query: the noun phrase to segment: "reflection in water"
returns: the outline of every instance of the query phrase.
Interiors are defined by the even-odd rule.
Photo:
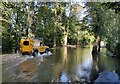
[[[65,66],[68,60],[67,49],[67,47],[64,47],[63,50],[63,66]]]
[[[37,58],[38,57],[40,61],[43,61],[43,55],[42,55],[38,52]]]
[[[89,81],[91,70],[92,69],[91,65],[87,64],[89,65],[81,64],[79,65],[78,66],[78,70],[77,68],[78,75],[80,79],[81,82],[88,81]]]
[[[93,82],[94,82],[95,78],[96,80],[99,74],[99,63],[98,65],[100,55],[94,54],[92,55],[93,61],[93,66],[91,72],[91,76],[90,81]]]
[[[80,82],[88,82],[90,79],[90,75],[92,67],[92,59],[90,53],[89,55],[89,51],[88,53],[84,53],[84,51],[82,52],[85,54],[81,54],[85,56],[84,58],[82,55],[82,61],[79,65],[78,63],[77,70],[77,72],[79,79]],[[85,52],[86,52],[86,51],[85,50]]]
[[[60,82],[71,82],[68,77],[66,72],[65,71],[62,71],[61,75],[60,73],[60,80],[59,78]]]
[[[119,59],[120,55],[117,59],[116,57],[116,71],[120,78],[120,67],[117,66],[120,66],[120,57]]]
[[[106,55],[106,50],[107,49],[103,48],[102,47],[100,55],[95,55],[91,56],[93,57],[93,67],[91,73],[91,81],[92,81],[96,80],[99,75],[99,73],[103,72],[104,71],[109,71],[116,72],[118,67],[119,70],[120,66],[119,68],[117,64],[120,62],[116,62],[118,61],[114,58],[110,57]],[[118,72],[119,72],[119,71],[118,70]]]
[[[3,71],[4,79],[4,80],[17,81],[17,82],[28,81],[48,82],[67,81],[71,80],[72,82],[81,81],[90,81],[88,80],[94,81],[97,77],[99,72],[101,72],[107,70],[116,71],[116,68],[118,72],[120,72],[120,68],[118,66],[120,63],[119,59],[117,62],[114,58],[107,57],[103,52],[100,56],[94,55],[93,57],[91,54],[91,49],[89,48],[82,48],[78,47],[74,48],[60,47],[62,48],[56,48],[50,51],[53,53],[52,56],[42,58],[45,60],[41,62],[41,56],[39,59],[39,56],[32,59],[29,59],[25,61],[19,65],[20,69],[20,71],[18,67],[14,68],[14,67],[9,70]],[[9,77],[13,74],[15,74],[15,76],[13,77]]]
[[[97,73],[99,70],[98,64],[99,56],[99,55],[92,55],[93,59],[93,67]]]
[[[54,52],[53,52],[53,56],[52,56],[48,59],[44,60],[41,64],[41,65],[38,70],[39,76],[38,74],[39,81],[45,82],[46,81],[50,81],[54,82],[59,81],[66,81],[71,80],[72,82],[77,81],[85,81],[89,80],[90,74],[92,67],[92,56],[90,54],[90,49],[88,48],[73,48],[75,49],[71,48],[64,47],[60,48],[57,49],[53,51],[56,51]]]
[[[32,60],[27,60],[20,64],[21,73],[23,78],[27,80],[31,80],[32,77],[36,74],[37,66],[34,60],[30,59]]]
[[[109,56],[106,56],[106,49],[102,49],[101,54],[99,60],[99,68],[100,72],[108,70],[106,71],[116,71],[116,67],[119,67],[117,66],[116,65],[116,60],[113,58]]]
[[[51,80],[55,82],[57,81],[57,82],[67,82],[68,81],[68,78],[66,72],[64,71],[66,68],[68,63],[68,53],[67,53],[67,47],[63,47],[62,49],[60,49],[58,54],[58,49],[57,52],[54,50],[54,53],[57,53],[55,54],[57,58],[55,61],[57,61],[56,65],[53,66],[53,73],[54,73],[54,78]],[[56,54],[57,54],[57,55]],[[54,79],[54,80],[53,80]]]

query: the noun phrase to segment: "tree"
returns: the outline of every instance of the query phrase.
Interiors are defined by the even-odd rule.
[[[99,47],[100,45],[100,40],[101,39],[105,41],[109,44],[110,44],[110,51],[114,52],[115,48],[115,47],[119,42],[119,34],[118,32],[120,31],[119,28],[119,12],[118,7],[119,9],[119,4],[118,2],[112,3],[114,2],[106,3],[102,3],[98,2],[100,3],[96,2],[98,3],[94,2],[95,3],[90,2],[86,4],[86,8],[88,9],[87,11],[88,15],[86,15],[86,18],[85,16],[83,22],[87,25],[84,25],[85,29],[87,29],[91,32],[93,32],[96,38],[96,43],[98,43]],[[100,50],[100,46],[99,48],[98,51]],[[99,40],[98,37],[101,38]],[[113,5],[115,6],[112,6]]]
[[[27,17],[26,16],[26,7],[24,2],[2,2],[2,7],[1,5],[2,13],[2,19],[3,17],[2,22],[2,35],[3,33],[2,38],[2,42],[3,44],[1,45],[5,47],[2,47],[3,52],[7,52],[5,51],[11,52],[17,48],[19,47],[19,43],[21,36],[24,36],[25,35],[24,31],[26,28]],[[8,47],[9,45],[9,49]]]
[[[102,35],[103,29],[104,31],[103,20],[103,13],[105,10],[104,11],[103,7],[100,2],[93,2],[95,3],[91,2],[87,2],[89,3],[86,3],[87,13],[88,13],[84,19],[83,22],[86,23],[87,27],[87,28],[91,33],[92,31],[94,35],[96,39],[96,40],[94,44],[94,46],[98,47],[97,48],[97,52],[96,50],[97,53],[100,52],[100,43]]]
[[[120,44],[119,41],[120,43],[120,33],[119,35],[120,29],[119,30],[120,24],[119,26],[120,22],[120,17],[119,19],[120,13],[120,9],[119,11],[120,6],[120,2],[109,2],[101,4],[108,10],[110,11],[108,12],[107,12],[109,16],[110,22],[111,22],[109,26],[107,28],[107,32],[111,32],[109,33],[108,33],[106,37],[108,38],[107,41],[107,42],[110,46],[110,50],[113,52],[114,52],[115,55],[119,56],[120,55],[119,51],[120,47],[119,48]]]

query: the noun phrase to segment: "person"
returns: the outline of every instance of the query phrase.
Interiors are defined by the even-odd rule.
[[[38,52],[38,51],[39,50],[35,49],[32,55],[35,57],[37,56]]]

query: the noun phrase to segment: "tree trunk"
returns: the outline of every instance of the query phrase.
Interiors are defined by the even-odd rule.
[[[77,43],[75,44],[79,45],[79,30],[77,28]]]
[[[32,34],[35,34],[35,30],[36,32],[35,28],[34,15],[34,2],[35,1],[31,2],[31,8],[32,12],[31,17],[32,22],[31,25]]]
[[[96,41],[93,47],[92,54],[98,54],[100,51],[100,36],[98,35],[95,36],[96,40]]]
[[[55,30],[54,30],[54,40],[53,40],[53,47],[56,47],[56,29],[57,29],[55,25]],[[56,25],[56,24],[55,24]]]
[[[28,36],[29,35],[28,28],[29,30],[31,26],[30,15],[30,1],[28,4],[28,8],[27,12],[28,14],[27,21],[28,23],[26,31],[26,35]]]
[[[97,47],[97,51],[95,52],[100,53],[100,47],[101,37],[100,33],[101,35],[101,22],[100,24],[101,19],[100,14],[98,10],[96,10],[96,15],[98,16],[97,19],[98,24],[96,26],[95,31],[95,35],[96,41],[95,46]]]
[[[54,35],[54,38],[53,47],[56,47],[56,35]]]
[[[67,46],[67,38],[68,36],[66,31],[64,31],[64,44],[62,45]]]
[[[96,41],[97,47],[97,53],[101,52],[100,51],[100,42],[101,40],[100,35],[97,35]]]
[[[10,33],[11,29],[11,26],[12,28],[11,24],[9,24],[10,30],[8,31],[9,33],[9,44],[8,48],[9,46],[8,54],[10,52],[11,54],[12,50],[12,42],[11,31]]]
[[[28,27],[30,27],[26,29],[26,34],[28,31],[28,36],[32,37],[31,36],[32,33],[34,36],[36,29],[35,29],[34,16],[34,1],[30,2],[29,1],[28,8]],[[29,13],[32,12],[31,14]]]

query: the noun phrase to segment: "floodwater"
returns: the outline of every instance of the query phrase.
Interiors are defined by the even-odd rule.
[[[40,58],[42,57],[28,58],[28,56],[21,56],[20,58],[7,62],[2,65],[2,81],[5,82],[52,82],[74,82],[93,81],[97,78],[99,73],[103,71],[113,71],[118,73],[118,74],[120,73],[120,69],[118,66],[120,63],[117,59],[110,57],[107,56],[103,53],[105,53],[105,49],[102,49],[102,51],[101,55],[97,56],[98,55],[92,56],[91,53],[92,48],[83,48],[79,47],[75,48],[59,47],[61,48],[56,48],[51,50],[52,54],[53,53],[51,56],[47,56]]]

